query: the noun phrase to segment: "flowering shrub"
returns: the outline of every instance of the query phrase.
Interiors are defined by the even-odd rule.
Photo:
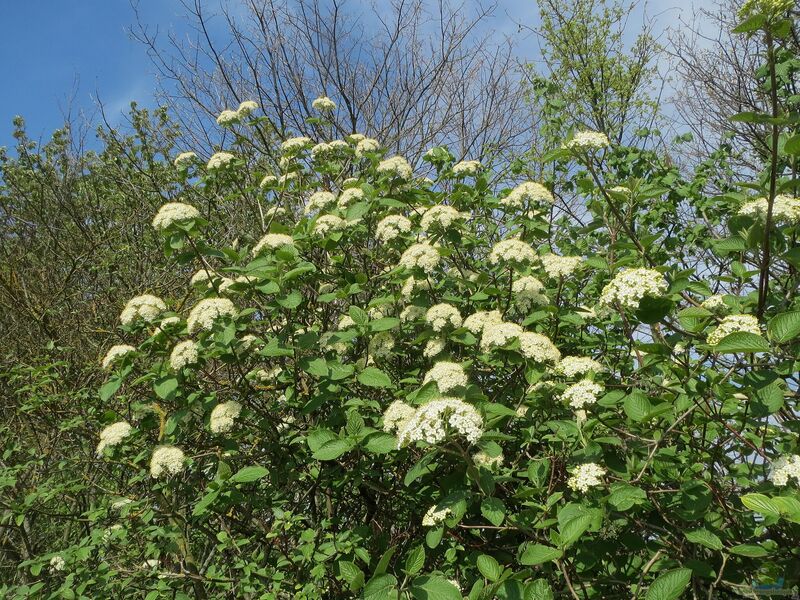
[[[499,182],[491,165],[472,160],[456,162],[445,148],[435,148],[414,168],[402,156],[387,157],[377,140],[354,134],[342,140],[285,139],[280,162],[266,171],[244,145],[215,153],[205,166],[189,151],[175,156],[174,165],[186,173],[186,191],[237,194],[247,180],[262,209],[233,245],[220,244],[208,233],[216,218],[185,202],[168,202],[152,219],[163,238],[168,267],[185,275],[185,292],[164,299],[146,290],[120,307],[120,340],[97,359],[109,376],[99,391],[105,408],[95,423],[97,460],[105,475],[82,542],[21,563],[35,574],[46,568],[54,597],[77,586],[111,598],[142,589],[148,597],[362,598],[671,598],[741,592],[762,579],[795,578],[800,534],[800,465],[795,414],[798,396],[797,198],[783,194],[770,205],[736,190],[714,200],[718,222],[708,222],[702,176],[689,182],[651,153],[614,146],[603,133],[580,131],[548,158],[564,180]],[[228,128],[258,114],[254,102],[221,113],[218,124]],[[759,274],[766,226],[773,277],[763,297]],[[573,191],[581,206],[565,206],[556,201],[563,190]],[[683,232],[671,228],[680,211],[695,219]],[[312,104],[323,116],[337,107],[324,95]]]

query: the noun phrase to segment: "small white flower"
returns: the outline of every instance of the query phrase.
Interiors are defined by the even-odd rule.
[[[377,152],[380,148],[380,144],[377,140],[370,138],[366,138],[357,142],[355,152],[356,158],[362,158],[365,153],[372,153]]]
[[[417,408],[415,413],[398,432],[398,447],[419,441],[431,444],[437,444],[444,440],[449,430],[454,431],[462,435],[471,443],[477,442],[483,434],[483,419],[474,407],[460,399],[445,397],[431,400]]]
[[[149,323],[155,321],[162,312],[166,311],[166,304],[158,297],[148,294],[144,294],[133,298],[127,303],[120,316],[120,320],[123,325],[128,325],[139,319]]]
[[[433,272],[440,261],[441,257],[437,249],[432,245],[425,243],[418,243],[411,246],[402,253],[399,264],[409,269],[418,268],[429,274]]]
[[[725,316],[720,323],[707,337],[707,343],[713,346],[717,345],[723,338],[732,333],[737,332],[746,332],[758,335],[761,333],[758,320],[754,315],[740,314]]]
[[[574,377],[577,375],[583,375],[590,372],[599,373],[603,371],[602,365],[596,361],[588,357],[571,356],[567,356],[560,361],[553,370],[556,374],[568,377]]]
[[[396,238],[402,234],[410,232],[412,227],[411,221],[402,215],[389,215],[384,218],[376,225],[375,236],[379,241],[388,242]]]
[[[585,493],[592,487],[598,486],[603,484],[603,478],[607,471],[602,467],[595,463],[585,463],[577,467],[573,470],[573,474],[568,480],[567,484],[571,489]]]
[[[440,338],[432,338],[428,340],[425,347],[423,351],[423,356],[427,358],[431,358],[437,356],[443,352],[446,346],[446,341],[444,338]]]
[[[329,191],[318,191],[312,194],[304,208],[303,213],[307,215],[324,210],[336,202],[336,195]]]
[[[564,147],[568,149],[589,150],[596,150],[604,148],[610,145],[608,137],[602,133],[591,131],[580,131],[575,134],[573,138],[564,144]]]
[[[129,353],[133,352],[136,350],[133,346],[122,344],[124,345],[115,345],[110,348],[102,361],[102,368],[107,369],[120,359]]]
[[[772,463],[769,477],[775,486],[783,486],[787,485],[790,479],[794,478],[796,483],[800,484],[800,456],[796,455],[789,455],[780,457]]]
[[[800,198],[793,197],[788,195],[778,195],[774,198],[773,205],[772,216],[773,222],[778,223],[796,224],[800,222]],[[738,214],[750,216],[761,220],[765,220],[768,212],[768,200],[765,198],[760,198],[747,202],[739,209]]]
[[[460,176],[475,176],[482,168],[481,162],[474,160],[468,160],[456,163],[452,168],[453,174]]]
[[[238,112],[233,110],[226,109],[221,112],[217,118],[216,121],[219,125],[224,126],[230,125],[235,123],[239,121],[240,116]]]
[[[50,559],[49,566],[51,572],[63,571],[66,567],[66,563],[63,557],[59,555],[55,555]]]
[[[473,461],[477,466],[487,468],[485,469],[491,470],[502,465],[504,461],[504,457],[501,453],[494,456],[489,455],[486,451],[480,451],[472,456]]]
[[[446,229],[450,227],[459,220],[464,219],[466,215],[463,214],[451,206],[447,205],[436,205],[426,210],[421,219],[420,226],[425,232],[429,231],[435,226],[441,227],[442,229]]]
[[[314,224],[313,231],[316,235],[325,236],[333,232],[344,230],[347,226],[347,221],[335,215],[322,215],[317,218]]]
[[[224,316],[228,316],[232,317],[236,315],[236,309],[234,305],[230,300],[223,298],[208,298],[200,300],[191,311],[187,319],[187,325],[190,332],[194,332],[198,329],[211,329],[216,319]]]
[[[537,256],[535,251],[529,244],[517,239],[508,239],[501,241],[494,245],[489,256],[489,261],[493,264],[497,264],[501,262],[506,262],[524,264],[528,264],[534,262]]]
[[[506,197],[501,199],[500,203],[506,206],[514,208],[523,208],[528,203],[542,201],[552,204],[554,201],[553,195],[546,187],[539,183],[528,181],[520,184],[513,189]]]
[[[588,379],[584,379],[567,387],[560,397],[561,400],[567,403],[574,409],[582,409],[587,405],[596,403],[598,395],[604,391],[603,386]]]
[[[474,334],[478,335],[482,334],[485,328],[492,325],[502,323],[502,316],[500,312],[496,310],[491,311],[479,311],[467,317],[464,322],[463,325]]]
[[[197,363],[199,354],[197,344],[191,340],[186,340],[177,344],[172,350],[169,361],[173,370],[178,371],[189,365]]]
[[[186,151],[178,154],[174,160],[173,164],[177,168],[181,169],[188,168],[197,158],[196,153],[191,151]]]
[[[232,401],[228,401],[215,406],[211,413],[209,420],[209,425],[211,432],[217,434],[229,432],[233,427],[236,419],[242,410],[242,406],[238,402]]]
[[[239,117],[244,117],[249,116],[253,112],[258,109],[259,105],[254,101],[251,100],[247,100],[240,103],[237,112]]]
[[[574,257],[560,256],[552,254],[548,254],[540,257],[540,261],[545,272],[550,278],[557,279],[563,277],[569,277],[574,273],[583,261],[582,257]]]
[[[201,216],[199,211],[194,207],[188,204],[180,202],[170,202],[161,207],[153,219],[152,224],[155,229],[159,231],[164,231],[174,224],[183,223],[199,218]]]
[[[312,101],[312,106],[316,111],[324,113],[335,111],[336,107],[336,103],[326,96],[321,96]]]
[[[285,234],[271,233],[264,235],[254,247],[252,253],[255,257],[265,250],[273,251],[283,247],[292,246],[294,242],[292,237]]]
[[[400,156],[395,156],[388,159],[381,161],[376,169],[378,174],[387,174],[399,179],[406,180],[406,181],[411,179],[414,171],[406,159]]]
[[[432,527],[437,525],[444,521],[452,512],[450,508],[437,509],[436,504],[427,510],[422,520],[422,525],[426,527]]]
[[[528,310],[532,307],[538,305],[545,305],[549,303],[548,297],[544,294],[545,288],[541,281],[531,276],[524,276],[514,281],[512,285],[512,291],[514,295],[515,302],[524,310]]]
[[[633,310],[638,309],[640,301],[645,297],[660,297],[667,291],[668,285],[663,275],[657,271],[645,268],[626,268],[619,272],[602,290],[599,301],[600,306],[610,307],[618,303],[621,307]]]
[[[444,303],[440,303],[429,308],[426,314],[426,320],[435,332],[441,332],[448,328],[456,329],[462,326],[463,321],[458,309],[451,305]]]
[[[395,400],[388,406],[383,415],[383,430],[388,433],[394,432],[403,427],[408,420],[415,414],[415,409],[401,400]]]
[[[211,156],[207,164],[207,169],[212,170],[228,166],[236,158],[233,154],[226,152],[217,152]]]
[[[493,323],[484,327],[483,334],[481,338],[480,347],[483,352],[488,352],[493,348],[505,346],[522,335],[525,331],[518,324],[506,322]]]
[[[281,145],[281,151],[285,154],[295,154],[310,147],[313,142],[309,137],[302,136],[286,139]]]
[[[528,332],[524,332],[519,335],[520,351],[525,357],[538,363],[556,363],[560,358],[560,352],[548,337],[537,333]]]
[[[124,439],[130,435],[133,429],[130,424],[125,421],[121,421],[112,424],[104,428],[99,435],[99,442],[96,448],[96,455],[101,456],[105,447],[112,447],[121,443]]]
[[[423,380],[423,385],[433,380],[441,393],[446,393],[451,391],[460,387],[466,387],[468,383],[468,377],[461,365],[457,363],[445,361],[440,361],[435,364],[426,374]]]
[[[155,449],[152,455],[150,463],[150,470],[152,478],[158,478],[164,476],[176,475],[183,470],[185,457],[184,453],[181,449],[174,446],[164,445]]]

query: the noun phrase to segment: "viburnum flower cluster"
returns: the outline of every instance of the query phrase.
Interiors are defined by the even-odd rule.
[[[663,275],[655,270],[643,268],[627,268],[618,273],[602,290],[599,301],[600,306],[610,307],[618,304],[624,309],[637,310],[642,299],[647,296],[656,298],[661,296],[668,290],[668,285]]]
[[[776,195],[773,201],[772,216],[773,222],[778,223],[795,224],[800,223],[800,198],[787,195]],[[769,201],[764,197],[749,201],[742,205],[737,214],[749,216],[762,220],[766,219],[768,213]]]
[[[483,420],[479,412],[471,405],[461,399],[450,397],[445,397],[429,401],[416,409],[414,415],[405,421],[397,434],[399,448],[415,442],[424,442],[428,444],[437,444],[443,441],[450,431],[464,436],[468,442],[474,443],[479,440],[483,432]]]
[[[720,341],[728,335],[735,332],[745,332],[760,335],[761,332],[758,320],[755,316],[744,314],[737,314],[724,317],[717,327],[713,329],[707,338],[707,343],[713,346],[719,344]]]
[[[603,479],[606,474],[606,469],[595,463],[585,463],[575,468],[572,475],[569,479],[567,483],[571,489],[585,493],[591,488],[603,485]]]

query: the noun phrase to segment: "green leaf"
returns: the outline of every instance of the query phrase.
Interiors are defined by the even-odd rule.
[[[633,391],[624,399],[623,408],[625,413],[632,421],[640,422],[646,419],[652,410],[652,406],[649,400],[645,394],[639,391]]]
[[[231,482],[242,483],[252,482],[262,478],[268,474],[268,469],[261,466],[249,466],[241,469],[234,474],[230,480]]]
[[[579,539],[583,533],[587,530],[591,523],[592,519],[592,515],[588,513],[583,513],[571,518],[560,527],[561,545],[566,548]]]
[[[741,544],[732,547],[728,550],[733,554],[755,558],[767,556],[769,553],[766,549],[759,545],[745,544]]]
[[[303,296],[299,291],[295,290],[283,297],[279,298],[276,300],[279,305],[287,309],[292,310],[296,308],[301,304],[303,300]]]
[[[481,504],[481,513],[493,526],[500,526],[505,518],[506,509],[504,503],[499,498],[485,498]]]
[[[738,34],[752,33],[760,29],[766,22],[766,17],[764,14],[758,13],[747,18],[733,29],[732,32]],[[745,114],[744,112],[739,114]],[[731,120],[735,120],[732,117]]]
[[[523,565],[532,566],[544,563],[558,559],[563,555],[562,551],[556,548],[540,544],[526,544],[518,561]]]
[[[367,367],[358,375],[357,380],[363,385],[370,387],[378,387],[385,388],[392,387],[392,382],[388,375],[380,369],[375,367]]]
[[[377,432],[377,433],[369,435],[366,440],[365,447],[367,451],[373,454],[386,454],[397,449],[397,438],[393,435],[381,432]]]
[[[363,572],[355,563],[348,561],[338,561],[337,565],[340,577],[345,580],[348,584],[350,591],[355,592],[363,586],[365,577]]]
[[[213,503],[219,495],[220,491],[218,488],[217,490],[213,490],[205,494],[197,503],[194,507],[192,512],[192,516],[200,516],[208,511],[207,510]]]
[[[329,373],[327,362],[321,357],[305,362],[303,367],[308,373],[316,377],[327,377]]]
[[[502,569],[497,560],[493,557],[489,555],[484,554],[477,557],[477,565],[478,569],[483,576],[490,581],[495,582],[502,576]]]
[[[720,538],[715,534],[705,529],[699,529],[694,531],[688,532],[685,535],[690,542],[702,545],[711,549],[719,551],[723,549],[723,544]]]
[[[368,313],[359,307],[354,305],[351,305],[348,310],[349,315],[357,325],[366,326],[369,321]]]
[[[413,575],[419,572],[424,565],[425,559],[425,552],[424,547],[420,545],[413,548],[409,553],[406,558],[404,570],[408,575]]]
[[[768,324],[768,333],[770,338],[777,343],[784,343],[789,341],[800,335],[800,311],[792,311],[775,316]]]
[[[762,113],[758,113],[751,111],[744,111],[729,117],[729,120],[733,122],[760,123],[765,123],[769,122],[771,118],[769,115]]]
[[[313,453],[314,458],[321,461],[334,460],[352,448],[351,442],[348,440],[336,438],[325,442],[318,450]]]
[[[719,353],[745,353],[768,352],[770,348],[768,343],[762,336],[748,332],[737,331],[726,336],[712,349]]]
[[[154,384],[154,391],[159,398],[167,400],[171,400],[174,396],[178,387],[178,380],[172,376],[158,378]]]
[[[794,135],[785,142],[784,148],[784,152],[788,154],[796,155],[800,155],[800,135]]]
[[[643,297],[635,314],[638,320],[647,324],[653,324],[662,321],[671,311],[674,307],[674,303],[666,297],[653,298],[653,297],[647,296]]]
[[[608,498],[609,503],[615,508],[620,511],[627,511],[635,505],[644,502],[647,498],[646,492],[639,488],[623,483],[614,483],[611,488],[611,492]]]
[[[692,570],[687,568],[680,568],[665,572],[656,578],[648,589],[645,600],[677,600],[689,584],[691,580]]]
[[[413,598],[417,600],[462,600],[462,595],[458,588],[441,576],[435,575],[428,575],[419,577],[414,580],[410,591]]]
[[[109,380],[102,385],[99,391],[99,396],[101,401],[105,402],[110,398],[117,392],[121,385],[123,380],[117,376],[112,376]]]
[[[538,579],[527,585],[525,591],[525,600],[554,600],[554,595],[552,589],[549,584],[545,579]]]
[[[396,600],[398,591],[397,588],[397,579],[392,575],[383,573],[375,576],[365,585],[363,592],[363,600]]]
[[[744,506],[765,516],[772,517],[777,517],[780,515],[780,511],[778,507],[774,505],[768,497],[762,494],[756,493],[742,495],[741,500]]]
[[[379,332],[389,330],[399,325],[401,321],[395,317],[385,317],[371,322],[369,325],[371,331],[375,332]]]
[[[385,573],[392,558],[396,550],[396,546],[392,546],[385,551],[375,569],[375,575]]]

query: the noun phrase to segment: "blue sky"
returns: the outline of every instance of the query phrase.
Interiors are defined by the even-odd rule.
[[[127,30],[135,18],[128,0],[10,0],[4,4],[0,28],[0,76],[4,88],[0,96],[0,146],[13,146],[11,119],[20,114],[26,119],[29,135],[35,139],[46,138],[61,125],[68,110],[74,115],[82,112],[91,117],[96,111],[98,98],[112,119],[117,119],[133,99],[143,106],[152,106],[156,80],[154,69],[141,44],[131,38]],[[170,29],[180,35],[187,33],[183,9],[179,0],[139,0],[139,10],[143,21],[152,27],[158,26],[162,34]],[[535,26],[537,11],[535,0],[499,0],[496,16],[491,26],[509,35],[517,34],[517,21]],[[645,9],[650,15],[660,15],[659,24],[668,25],[677,21],[675,5],[686,7],[691,0],[649,0]],[[536,54],[536,42],[529,38],[521,47],[525,54]],[[219,6],[219,0],[204,0],[211,10]],[[630,25],[639,25],[634,17]]]
[[[126,29],[133,21],[133,13],[128,0],[13,0],[4,3],[0,29],[0,76],[4,89],[0,96],[0,146],[11,145],[12,118],[19,114],[25,118],[31,137],[38,138],[41,134],[46,137],[63,123],[63,116],[67,110],[93,112],[98,98],[116,115],[132,100],[148,105],[152,104],[155,79],[151,65],[143,47],[129,36]],[[146,22],[180,30],[182,24],[180,3],[176,0],[142,0],[139,8]]]

